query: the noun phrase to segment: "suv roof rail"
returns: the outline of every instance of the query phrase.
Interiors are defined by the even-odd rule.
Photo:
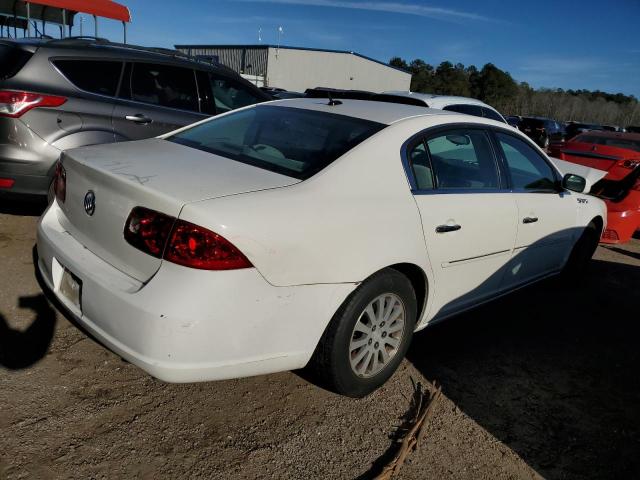
[[[59,39],[52,39],[50,43],[71,43],[75,41],[86,41],[98,43],[111,43],[108,39],[102,37],[88,36],[84,35],[82,36],[71,36]]]
[[[54,44],[91,43],[101,45],[148,52],[161,54],[186,59],[200,63],[216,64],[216,62],[206,61],[190,55],[178,50],[160,47],[149,47],[132,44],[127,44],[111,41],[108,39],[102,37],[88,36],[74,36],[61,39],[52,39],[47,43]]]

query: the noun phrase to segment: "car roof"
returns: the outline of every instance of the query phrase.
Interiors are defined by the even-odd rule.
[[[372,121],[388,125],[406,119],[419,116],[451,115],[462,116],[469,121],[473,121],[476,117],[453,112],[411,105],[362,100],[340,99],[333,102],[340,102],[331,106],[326,98],[298,98],[294,99],[278,100],[261,104],[304,109],[336,114]]]
[[[429,107],[436,108],[439,106],[445,106],[453,104],[463,104],[485,106],[493,109],[494,108],[479,100],[468,97],[456,96],[440,95],[407,91],[387,91],[382,94],[401,96],[404,97],[413,98],[424,101]]]

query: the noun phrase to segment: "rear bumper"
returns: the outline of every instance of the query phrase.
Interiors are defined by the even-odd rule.
[[[0,188],[0,196],[7,197],[18,197],[27,195],[34,196],[45,196],[50,185],[55,163],[61,151],[47,143],[22,122],[18,119],[0,118],[0,178],[15,180],[12,188]]]
[[[301,368],[308,362],[327,324],[346,296],[356,287],[352,284],[316,285],[289,287],[273,287],[254,269],[217,272],[195,270],[164,262],[151,281],[143,284],[114,268],[86,249],[62,228],[58,220],[58,208],[55,201],[39,221],[37,245],[39,270],[45,284],[75,319],[105,346],[157,378],[171,382],[191,382],[241,377]],[[81,311],[60,294],[61,266],[65,267],[82,281]]]
[[[640,229],[640,210],[614,211],[609,210],[607,214],[607,226],[601,238],[601,242],[607,244],[622,244],[630,241],[636,230]]]

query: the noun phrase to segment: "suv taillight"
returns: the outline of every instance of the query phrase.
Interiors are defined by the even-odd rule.
[[[125,225],[124,236],[127,242],[138,249],[157,258],[162,258],[170,262],[192,268],[208,270],[227,270],[247,268],[253,267],[251,263],[236,247],[223,237],[205,228],[144,207],[135,207],[131,212]]]
[[[0,90],[0,116],[18,118],[31,109],[39,107],[56,107],[63,104],[68,100],[65,97],[28,92]]]
[[[53,187],[56,198],[60,203],[64,203],[66,199],[66,171],[64,167],[59,160],[56,165],[53,182]]]

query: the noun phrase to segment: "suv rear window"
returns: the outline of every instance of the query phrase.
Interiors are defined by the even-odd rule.
[[[196,126],[167,138],[167,140],[212,153],[244,163],[303,180],[312,176],[363,141],[384,128],[383,124],[336,114],[294,108],[263,105],[231,113]]]
[[[527,118],[523,118],[520,125],[522,127],[537,128],[541,128],[545,127],[545,121],[541,119]]]
[[[7,79],[16,75],[31,57],[33,54],[29,52],[12,45],[0,44],[0,79]]]
[[[122,62],[116,61],[84,60],[60,59],[53,62],[56,67],[60,70],[67,79],[77,87],[88,92],[109,96],[115,96],[121,74],[122,66]]]

